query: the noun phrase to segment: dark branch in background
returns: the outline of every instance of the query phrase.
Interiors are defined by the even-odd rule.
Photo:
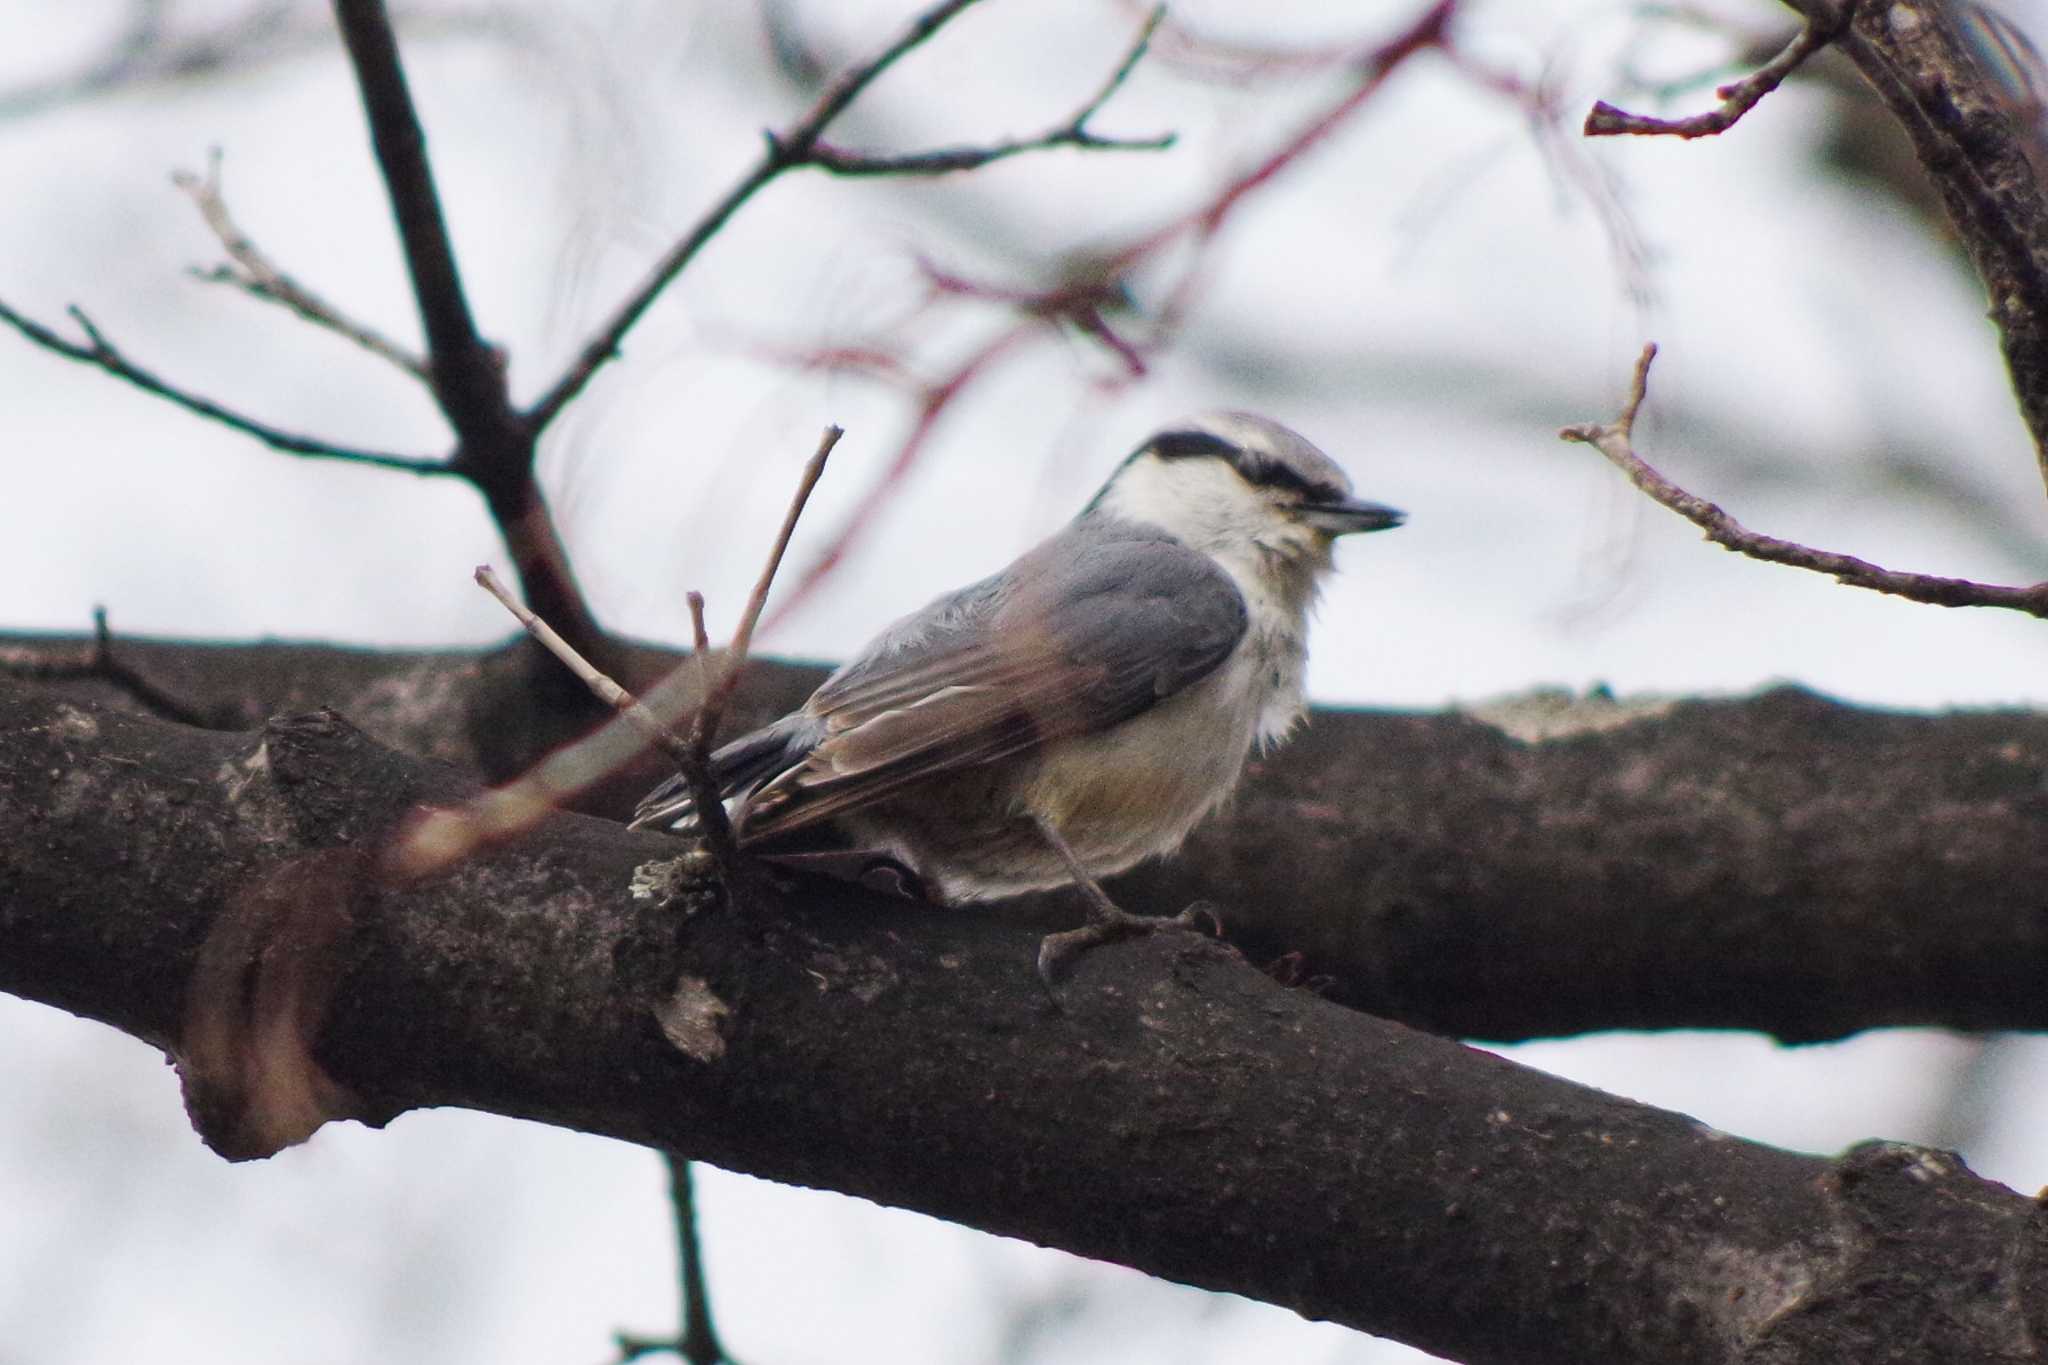
[[[782,172],[811,164],[856,174],[850,154],[822,145],[820,135],[874,80],[974,1],[946,0],[927,9],[876,55],[842,73],[788,131],[769,135],[762,159],[663,257],[553,386],[526,412],[512,407],[506,380],[506,357],[480,335],[469,307],[389,16],[380,0],[334,0],[336,18],[350,57],[428,344],[425,360],[363,325],[282,272],[232,223],[215,175],[179,178],[235,263],[204,275],[281,304],[422,378],[457,436],[454,450],[444,461],[361,450],[281,430],[176,387],[126,359],[77,312],[90,344],[74,343],[0,303],[0,319],[48,350],[91,364],[188,409],[292,453],[349,460],[412,472],[460,475],[480,490],[504,538],[528,603],[582,653],[615,670],[618,644],[603,633],[579,589],[533,470],[539,436],[618,350],[626,332],[742,204]],[[946,151],[921,166],[900,164],[897,173],[938,173],[1046,146],[1115,149],[1165,146],[1170,138],[1131,142],[1097,136],[1086,125],[1122,84],[1141,57],[1156,15],[1102,89],[1063,126],[1032,140]],[[136,37],[140,43],[154,34],[154,10]]]
[[[372,328],[348,318],[341,310],[277,267],[233,221],[222,192],[220,149],[211,150],[205,177],[182,171],[173,174],[173,182],[191,197],[210,230],[214,232],[231,261],[208,270],[192,268],[191,275],[206,282],[227,284],[260,299],[283,306],[304,320],[331,331],[394,365],[419,382],[429,382],[427,364],[421,357]]]
[[[423,1105],[455,1104],[618,1136],[771,1179],[843,1191],[1202,1286],[1247,1294],[1480,1365],[1712,1365],[1961,1360],[2006,1365],[2039,1360],[2024,1318],[2048,1291],[2041,1210],[1939,1151],[1873,1142],[1832,1161],[1772,1150],[1277,986],[1216,945],[1179,936],[1107,947],[1078,965],[1063,1017],[1048,1014],[1029,965],[1036,934],[987,915],[903,905],[809,878],[773,895],[760,924],[635,894],[665,841],[569,815],[427,884],[343,883],[315,964],[304,963],[291,916],[250,918],[246,889],[260,880],[277,908],[380,840],[416,805],[461,798],[449,772],[384,751],[330,714],[279,721],[248,735],[191,730],[15,689],[0,694],[0,845],[14,852],[0,909],[0,988],[108,1022],[174,1052],[190,1085],[184,1010],[195,971],[238,934],[251,999],[296,980],[332,1006],[285,1037],[371,1123]],[[149,859],[103,856],[143,839]]]
[[[336,16],[364,105],[372,142],[401,241],[428,348],[428,361],[436,397],[463,443],[453,463],[459,468],[488,456],[472,444],[492,440],[488,453],[493,454],[511,408],[506,395],[503,358],[477,331],[463,287],[426,150],[425,136],[412,102],[393,31],[382,0],[335,0]]]
[[[620,1353],[620,1365],[628,1365],[649,1354],[673,1353],[691,1365],[731,1365],[731,1358],[719,1338],[712,1316],[699,1235],[699,1219],[695,1194],[693,1162],[670,1151],[662,1154],[669,1171],[677,1242],[681,1330],[672,1338],[649,1338],[620,1332],[616,1338]]]
[[[0,302],[0,319],[37,345],[74,360],[93,365],[112,375],[201,416],[247,434],[280,451],[309,457],[335,459],[417,474],[440,474],[448,472],[446,465],[434,459],[354,448],[283,430],[174,385],[129,360],[97,328],[81,310],[73,306],[68,312],[87,336],[84,344],[73,342]]]
[[[786,170],[800,163],[824,128],[875,78],[975,0],[945,0],[917,16],[895,40],[873,57],[842,74],[789,133],[767,135],[767,148],[760,160],[655,264],[641,284],[625,299],[558,380],[526,412],[535,429],[544,429],[589,383],[604,364],[618,355],[623,339],[651,304],[749,198]]]
[[[1948,213],[1986,288],[2020,410],[2034,440],[2044,481],[2048,481],[2048,205],[2036,159],[2041,151],[2039,133],[1978,63],[1947,4],[1904,5],[1868,3],[1860,5],[1834,43],[1871,85],[1912,140],[1921,165],[1939,189]],[[1837,12],[1837,0],[1785,0],[1810,21],[1824,21]]]
[[[815,139],[809,162],[834,174],[845,176],[894,175],[935,175],[974,169],[1020,153],[1064,147],[1088,150],[1167,150],[1177,141],[1172,133],[1145,138],[1110,138],[1091,133],[1086,124],[1125,83],[1147,50],[1153,34],[1166,14],[1163,5],[1151,10],[1126,56],[1093,97],[1065,123],[1038,136],[981,146],[937,149],[920,153],[888,155],[842,149]]]
[[[335,12],[363,103],[373,146],[400,238],[425,338],[432,395],[457,436],[449,467],[481,492],[504,536],[529,604],[585,653],[609,666],[612,647],[582,594],[534,473],[539,429],[512,408],[507,385],[506,357],[478,333],[463,286],[395,37],[382,0],[335,0]]]
[[[203,712],[154,683],[115,654],[105,607],[96,607],[93,613],[94,635],[85,649],[53,653],[0,646],[0,676],[38,682],[98,681],[110,685],[151,715],[185,725],[206,726],[210,720]]]
[[[1848,22],[1857,0],[1838,0],[1834,13],[1814,12],[1790,44],[1773,59],[1750,76],[1716,89],[1722,104],[1711,111],[1678,119],[1665,119],[1627,113],[1603,101],[1597,101],[1586,118],[1583,131],[1588,136],[1628,134],[1677,136],[1683,138],[1717,135],[1727,130],[1815,53],[1832,41]]]
[[[1558,433],[1562,439],[1592,445],[1652,499],[1698,525],[1713,542],[1745,556],[1826,574],[1845,584],[1932,605],[2000,607],[2048,618],[2048,581],[2025,587],[1989,585],[1967,580],[1889,570],[1851,556],[1814,548],[1749,531],[1716,505],[1684,490],[1646,463],[1632,448],[1632,428],[1646,393],[1647,374],[1658,349],[1650,343],[1639,356],[1626,405],[1614,423],[1568,426]]]
[[[660,294],[743,204],[782,173],[809,165],[849,174],[891,159],[875,156],[854,157],[821,144],[822,134],[869,84],[975,1],[944,0],[919,14],[882,51],[842,73],[820,96],[805,115],[784,132],[768,131],[763,156],[654,266],[639,287],[631,292],[558,380],[524,414],[537,431],[544,428],[589,384],[603,365],[618,355],[623,339]],[[942,158],[924,167],[903,163],[888,167],[892,173],[942,173],[1040,147],[1062,145],[1137,150],[1168,144],[1160,142],[1130,142],[1094,138],[1082,125],[1121,84],[1143,51],[1150,26],[1101,93],[1081,109],[1064,129],[1028,143],[1006,143],[990,149],[953,149],[928,155]]]
[[[203,79],[228,64],[277,56],[296,47],[310,46],[324,36],[309,26],[295,30],[289,27],[296,5],[290,0],[272,0],[211,30],[188,36],[169,33],[165,22],[168,0],[130,0],[125,22],[96,57],[69,74],[0,91],[0,118],[19,117],[147,82]]]
[[[239,79],[268,66],[331,50],[333,30],[305,0],[262,0],[216,19],[196,11],[203,8],[161,0],[128,0],[125,18],[95,54],[64,73],[0,89],[0,120],[32,116],[116,92],[201,84],[231,70]],[[400,6],[399,25],[408,36],[437,39],[456,37],[532,47],[537,42],[534,27],[517,13],[501,7],[435,7],[413,4]]]

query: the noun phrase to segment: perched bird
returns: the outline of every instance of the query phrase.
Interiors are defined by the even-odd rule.
[[[1245,412],[1217,412],[1168,426],[1132,453],[1073,522],[996,574],[945,596],[894,623],[792,713],[717,750],[710,764],[742,846],[777,848],[828,823],[844,840],[899,861],[947,903],[993,899],[1074,882],[1089,897],[1090,924],[1045,938],[1038,964],[1047,981],[1060,960],[1091,945],[1174,921],[1121,911],[1095,881],[1178,847],[1195,825],[1233,792],[1252,747],[1282,740],[1302,716],[1308,615],[1338,536],[1399,526],[1403,513],[1353,498],[1345,472],[1306,439],[1274,421]],[[689,830],[697,819],[680,776],[641,801],[631,826]]]

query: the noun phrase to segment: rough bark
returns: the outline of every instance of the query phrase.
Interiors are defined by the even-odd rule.
[[[246,926],[252,885],[280,904],[344,866],[359,869],[333,898],[346,923],[314,1055],[373,1122],[420,1105],[460,1104],[650,1143],[785,1182],[829,1187],[1292,1307],[1473,1362],[2012,1362],[2045,1358],[2028,1315],[2044,1301],[2037,1208],[1933,1151],[1873,1143],[1832,1162],[1773,1150],[1281,987],[1218,945],[1180,934],[1115,946],[1083,959],[1054,1011],[1031,972],[1033,936],[996,918],[883,903],[832,883],[793,882],[734,912],[685,884],[668,898],[633,894],[676,844],[569,813],[428,885],[392,886],[372,873],[384,834],[423,802],[450,800],[465,784],[452,770],[391,753],[328,713],[240,733],[186,728],[13,685],[0,690],[0,983],[178,1051],[190,1021],[222,1002],[193,998],[194,969]],[[251,999],[300,946],[259,932],[240,946]]]
[[[1787,6],[1807,17],[1833,15],[1853,3],[1850,24],[1834,41],[1880,97],[1911,140],[1985,286],[2020,410],[2034,439],[2044,480],[2048,480],[2048,193],[2041,184],[2039,109],[2010,93],[1982,69],[1946,0],[1786,0]]]
[[[1729,1027],[1805,1042],[1893,1024],[2000,1030],[2048,1028],[2048,840],[2048,718],[2015,710],[1921,716],[1858,708],[1789,688],[1746,699],[1649,704],[1590,701],[1473,713],[1410,714],[1322,709],[1288,746],[1258,762],[1234,806],[1199,831],[1184,855],[1123,878],[1116,892],[1135,908],[1173,909],[1199,898],[1218,904],[1231,939],[1262,964],[1292,954],[1285,968],[1340,1002],[1452,1036],[1516,1039],[1620,1028]],[[122,643],[121,659],[218,725],[245,729],[269,713],[332,705],[388,744],[498,779],[588,723],[588,712],[551,710],[527,649],[382,654],[307,646],[207,646]],[[821,676],[815,668],[762,662],[747,677],[732,721],[754,724],[793,705]],[[589,796],[584,809],[617,815],[665,769],[654,757]],[[639,684],[675,660],[661,650],[627,650]],[[1072,912],[1057,896],[1007,913],[1042,924]],[[83,644],[45,639],[32,652],[56,657]],[[116,697],[100,683],[76,683],[68,695]]]

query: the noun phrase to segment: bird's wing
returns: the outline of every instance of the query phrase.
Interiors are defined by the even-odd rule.
[[[923,632],[884,637],[873,651],[827,682],[805,708],[827,731],[803,762],[766,784],[748,803],[742,826],[748,839],[773,837],[858,808],[922,780],[1031,751],[1051,741],[1100,731],[1128,720],[1207,675],[1227,657],[1247,628],[1246,606],[1233,581],[1207,557],[1165,537],[1112,540],[1059,536],[1030,553],[1007,574],[1000,591],[978,585],[942,605],[966,608]]]
[[[957,652],[963,642],[979,637],[1002,594],[1003,575],[996,575],[944,596],[888,627],[858,658],[834,673],[805,707],[722,746],[709,757],[710,774],[721,795],[742,812],[760,786],[791,771],[826,737],[829,728],[819,715],[818,698],[858,689],[868,677],[895,670],[912,659],[928,659]],[[677,772],[642,798],[628,827],[636,830],[661,825],[682,829],[693,819],[694,803],[686,776]]]

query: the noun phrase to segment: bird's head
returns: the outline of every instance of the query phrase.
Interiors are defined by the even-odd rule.
[[[1338,536],[1387,529],[1403,524],[1403,512],[1352,497],[1350,479],[1334,461],[1298,433],[1272,420],[1246,412],[1226,411],[1200,415],[1165,427],[1130,455],[1089,505],[1088,513],[1157,526],[1193,548],[1290,577],[1310,578],[1329,565],[1331,544]]]

